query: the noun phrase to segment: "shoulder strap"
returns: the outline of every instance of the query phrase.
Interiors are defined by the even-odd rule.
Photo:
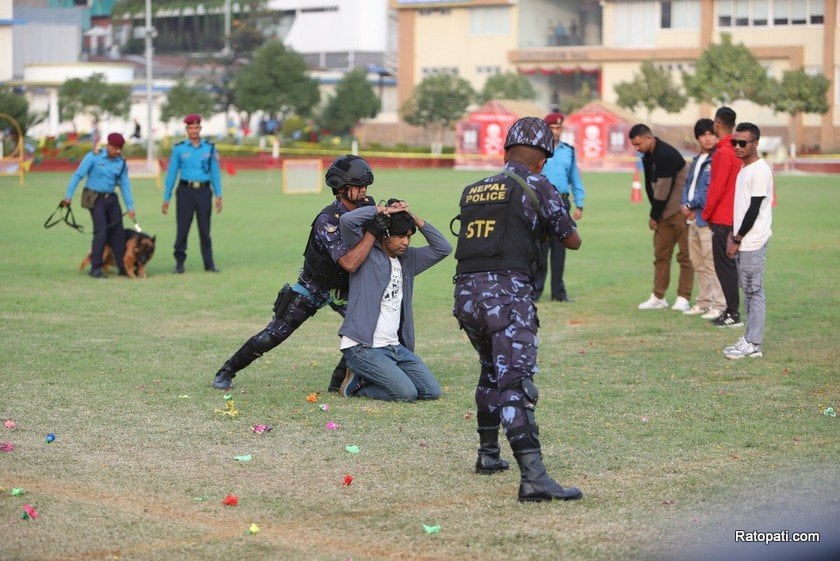
[[[514,173],[504,168],[501,173],[515,180],[523,189],[526,195],[529,199],[535,206],[538,211],[541,207],[540,201],[534,192],[532,187],[529,186],[521,177]]]

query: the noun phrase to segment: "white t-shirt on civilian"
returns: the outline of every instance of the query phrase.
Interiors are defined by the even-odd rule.
[[[774,187],[772,170],[764,159],[760,158],[754,162],[741,168],[736,179],[733,220],[733,235],[737,235],[753,197],[764,197],[761,203],[758,215],[752,227],[743,238],[738,251],[755,251],[762,248],[767,242],[772,234],[771,226],[772,222],[772,203]]]
[[[391,266],[391,272],[390,279],[382,296],[380,304],[380,313],[373,336],[372,348],[377,348],[399,344],[399,330],[401,314],[401,307],[403,296],[403,281],[401,264],[398,258],[390,258]],[[359,343],[344,335],[341,339],[340,349],[344,349],[355,346]]]

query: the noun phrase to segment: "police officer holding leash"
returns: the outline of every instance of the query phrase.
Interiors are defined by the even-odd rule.
[[[349,289],[349,274],[355,271],[366,259],[375,241],[383,232],[370,227],[356,246],[350,249],[340,237],[339,220],[343,214],[359,207],[373,204],[373,200],[366,196],[366,188],[375,181],[372,170],[365,160],[357,156],[345,155],[336,159],[326,173],[326,184],[331,187],[335,200],[319,212],[312,224],[304,255],[304,264],[297,282],[292,286],[286,283],[279,293],[274,305],[274,316],[265,329],[252,337],[227,360],[215,376],[213,387],[220,390],[229,390],[236,373],[267,352],[280,344],[322,307],[329,305],[343,316]],[[346,368],[343,357],[333,374],[330,390],[337,391],[345,376]],[[331,291],[336,291],[336,296],[331,295]]]
[[[575,500],[583,497],[580,489],[562,486],[548,476],[542,461],[538,427],[535,418],[538,390],[532,379],[537,372],[537,334],[538,322],[533,282],[541,254],[541,244],[547,236],[557,238],[569,249],[578,249],[582,241],[559,193],[541,173],[544,164],[554,151],[554,139],[548,125],[538,117],[525,117],[515,122],[508,132],[505,143],[505,165],[502,172],[466,187],[461,196],[460,228],[455,256],[457,261],[453,313],[479,355],[480,373],[475,395],[480,446],[476,463],[476,473],[490,474],[509,469],[508,462],[500,458],[498,431],[501,424],[520,469],[519,501]]]
[[[122,211],[115,190],[118,185],[124,197],[128,216],[135,220],[134,205],[126,163],[120,154],[125,141],[120,133],[110,133],[107,138],[107,145],[105,150],[92,151],[85,156],[74,173],[68,185],[64,199],[59,203],[63,207],[69,207],[75,190],[82,178],[88,178],[83,190],[81,205],[90,211],[94,228],[91,250],[91,261],[90,276],[99,279],[107,278],[102,270],[104,249],[106,244],[111,246],[120,274],[126,275],[123,263],[125,251],[125,236],[122,220]]]
[[[201,118],[198,114],[187,115],[184,121],[188,138],[173,147],[169,162],[161,210],[163,214],[167,215],[176,177],[180,174],[176,192],[177,206],[177,232],[174,247],[175,267],[174,272],[180,274],[184,272],[184,262],[186,258],[187,240],[193,218],[195,214],[199,232],[201,252],[205,271],[218,272],[213,259],[210,231],[212,198],[211,189],[215,197],[215,208],[217,213],[222,212],[222,190],[219,166],[219,159],[214,144],[200,138]]]

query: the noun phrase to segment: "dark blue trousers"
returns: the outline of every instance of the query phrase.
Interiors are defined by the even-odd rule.
[[[124,228],[122,222],[122,210],[116,194],[111,193],[100,196],[94,204],[94,208],[90,210],[93,223],[93,236],[91,250],[91,270],[101,270],[103,263],[103,252],[106,244],[111,247],[118,267],[121,272],[124,270],[125,240]]]
[[[187,241],[193,218],[195,216],[198,228],[204,268],[211,269],[215,267],[212,252],[212,245],[210,233],[212,202],[212,191],[209,185],[198,188],[192,188],[186,185],[179,185],[176,190],[176,204],[177,230],[174,248],[174,256],[177,264],[183,264],[186,258]]]

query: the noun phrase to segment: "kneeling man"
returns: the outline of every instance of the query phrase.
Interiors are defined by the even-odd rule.
[[[413,294],[414,277],[442,260],[452,251],[452,247],[442,234],[427,222],[409,212],[405,202],[392,199],[387,207],[363,207],[345,214],[340,219],[341,237],[351,246],[360,240],[365,231],[370,231],[377,240],[366,259],[350,278],[348,305],[343,323],[339,331],[341,347],[349,369],[339,392],[345,396],[360,396],[389,401],[406,401],[437,399],[441,393],[440,385],[423,361],[414,353]],[[418,229],[429,245],[419,248],[409,247],[411,237]]]

